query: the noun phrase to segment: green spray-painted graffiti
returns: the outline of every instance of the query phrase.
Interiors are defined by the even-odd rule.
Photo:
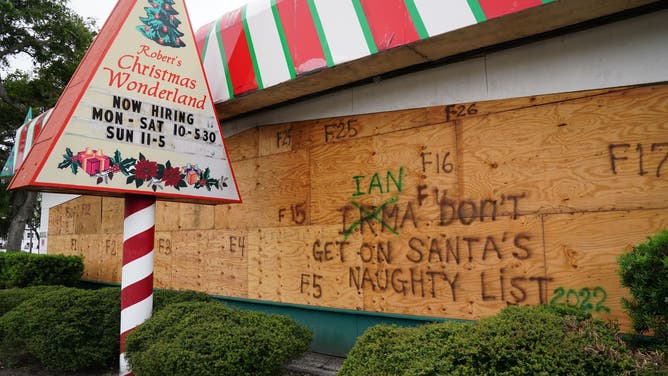
[[[573,289],[574,288],[567,289],[563,287],[559,287],[553,290],[554,296],[549,303],[552,305],[561,304],[579,308],[585,311],[598,313],[601,312],[610,313],[610,309],[605,304],[607,297],[607,292],[601,287],[596,287],[592,289],[586,287],[579,290]]]

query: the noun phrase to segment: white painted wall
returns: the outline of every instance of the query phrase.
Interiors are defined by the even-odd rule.
[[[284,122],[448,104],[453,103],[499,99],[657,82],[668,81],[668,9],[650,14],[486,55],[482,57],[409,74],[367,85],[348,89],[226,122],[223,126],[224,133],[227,137],[256,126]]]
[[[294,121],[457,103],[498,99],[628,85],[668,81],[668,9],[650,14],[587,30],[498,52],[461,62],[405,75],[363,86],[355,87],[223,123],[224,136],[228,137],[256,126]],[[41,233],[47,234],[49,208],[77,196],[43,194]]]

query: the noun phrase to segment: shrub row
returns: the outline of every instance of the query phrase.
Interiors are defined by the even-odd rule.
[[[78,371],[93,368],[114,368],[118,362],[119,350],[120,306],[120,288],[107,288],[96,290],[87,290],[57,286],[35,286],[35,287],[0,290],[0,357],[4,363],[13,366],[38,364],[50,370],[61,371]],[[157,290],[154,294],[154,311],[157,312],[170,304],[187,301],[211,301],[210,297],[200,293],[164,290]]]
[[[300,355],[308,349],[312,336],[311,332],[303,326],[284,316],[237,310],[215,302],[191,302],[171,305],[155,314],[153,318],[128,335],[126,339],[126,353],[134,374],[138,376],[156,376],[187,375],[191,376],[226,375],[272,375],[277,373],[285,362]]]
[[[154,294],[154,316],[127,337],[126,349],[135,375],[232,375],[247,374],[266,375],[278,369],[285,361],[305,351],[310,344],[311,334],[306,328],[285,317],[231,309],[205,294],[188,291],[157,290]],[[38,286],[34,287],[0,290],[0,361],[8,366],[40,365],[49,370],[61,372],[85,371],[91,369],[112,369],[117,366],[119,353],[120,288],[88,290],[58,286]]]
[[[54,285],[75,286],[79,281],[83,273],[84,268],[82,256],[74,256],[34,254],[20,252],[7,252],[5,253],[0,253],[0,288],[7,288],[22,287],[44,285]]]
[[[338,375],[344,376],[363,375],[580,375],[660,374],[666,371],[662,366],[661,354],[634,354],[619,338],[616,328],[599,320],[595,320],[589,315],[564,307],[538,306],[534,307],[508,307],[495,316],[485,318],[476,323],[462,323],[450,322],[426,325],[418,328],[402,328],[390,326],[373,327],[360,337],[348,355]]]

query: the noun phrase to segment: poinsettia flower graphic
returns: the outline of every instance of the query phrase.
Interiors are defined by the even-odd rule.
[[[135,165],[135,178],[141,180],[147,180],[156,177],[158,173],[158,166],[157,162],[153,162],[146,159],[140,158]]]
[[[173,168],[165,168],[162,179],[165,183],[165,186],[172,186],[176,187],[182,179],[180,168],[176,168],[172,167]]]

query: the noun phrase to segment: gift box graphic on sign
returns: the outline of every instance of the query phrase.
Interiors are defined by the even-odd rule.
[[[183,168],[185,175],[185,179],[187,184],[192,185],[196,183],[199,180],[200,176],[199,178],[200,169],[195,165],[189,164],[189,165]]]
[[[77,153],[77,157],[84,171],[91,176],[93,176],[105,170],[109,169],[110,163],[110,158],[104,155],[101,150],[91,150],[88,146],[85,150]]]

